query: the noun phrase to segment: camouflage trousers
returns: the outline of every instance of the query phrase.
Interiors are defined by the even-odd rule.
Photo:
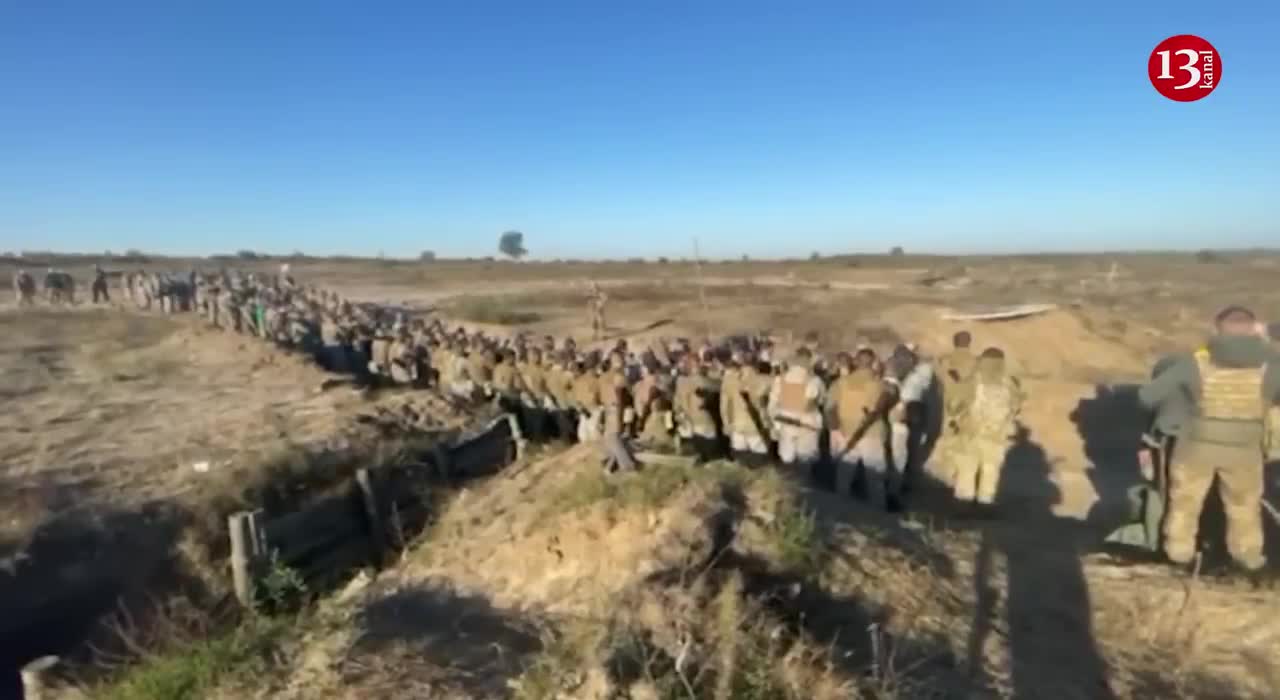
[[[785,464],[802,466],[811,465],[818,460],[820,454],[819,431],[812,428],[793,425],[783,423],[778,426],[778,453],[780,461]]]
[[[887,507],[887,495],[891,490],[891,480],[893,476],[883,434],[875,431],[867,434],[855,445],[848,446],[849,435],[834,429],[830,434],[830,446],[832,461],[835,471],[835,487],[838,494],[846,496],[851,493],[853,484],[861,473],[867,501],[877,508]]]
[[[966,437],[952,436],[948,454],[952,459],[951,468],[953,495],[956,501],[967,503],[974,502],[986,505],[995,503],[1008,447],[1008,438],[996,436],[970,436]]]
[[[1181,564],[1190,563],[1194,558],[1200,516],[1206,497],[1216,481],[1226,517],[1226,544],[1231,557],[1246,570],[1257,570],[1265,566],[1264,541],[1261,504],[1264,488],[1263,457],[1256,448],[1218,445],[1184,440],[1174,454],[1170,465],[1168,504],[1163,530],[1166,554],[1171,561]]]

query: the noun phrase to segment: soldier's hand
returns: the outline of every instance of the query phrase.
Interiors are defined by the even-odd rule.
[[[1149,482],[1154,481],[1154,466],[1152,453],[1151,449],[1143,448],[1138,451],[1138,461],[1142,478]]]

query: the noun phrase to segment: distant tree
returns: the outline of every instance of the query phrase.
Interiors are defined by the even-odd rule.
[[[670,262],[668,258],[664,256],[658,258],[657,261],[660,264],[667,264]]]
[[[483,259],[484,262],[494,262],[495,258],[492,256],[485,256]]]
[[[639,265],[645,264],[646,260],[642,257],[632,257],[627,260],[628,264]]]
[[[419,260],[423,262],[430,262],[436,260],[436,255],[434,251],[424,250],[419,255]]]
[[[246,249],[238,250],[235,256],[243,260],[255,260],[263,257],[254,251]]]
[[[508,231],[503,233],[500,237],[498,245],[498,251],[514,260],[518,260],[527,254],[528,250],[524,247],[523,240],[523,233],[516,231]]]
[[[750,262],[750,256],[745,254],[741,256],[741,261],[744,263]]]
[[[1195,257],[1197,262],[1207,264],[1224,262],[1225,260],[1222,256],[1214,251],[1206,249],[1204,249],[1197,252]]]
[[[809,256],[810,261],[819,261],[822,257],[820,253],[815,251],[811,253],[810,258]]]
[[[890,251],[890,256],[896,257],[900,257],[905,255],[904,249],[900,246],[894,246]]]

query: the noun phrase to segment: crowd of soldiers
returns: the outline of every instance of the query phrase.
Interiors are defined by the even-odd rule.
[[[942,443],[954,468],[952,486],[958,501],[991,505],[1023,395],[1019,383],[1006,371],[1003,353],[994,347],[974,355],[969,333],[957,333],[952,350],[930,363],[912,345],[898,345],[882,356],[868,345],[824,359],[811,341],[786,351],[768,334],[695,344],[685,339],[661,340],[636,349],[623,339],[579,348],[574,340],[516,334],[501,338],[371,304],[356,304],[331,291],[297,285],[285,267],[278,276],[231,273],[173,275],[132,273],[124,276],[125,296],[142,309],[201,312],[213,326],[258,337],[306,354],[330,372],[353,374],[360,383],[434,388],[461,401],[492,401],[516,415],[527,438],[571,442],[621,441],[633,448],[690,453],[700,463],[726,458],[754,467],[776,462],[810,474],[819,462],[834,466],[834,486],[888,509],[900,508],[920,473],[927,452]],[[604,295],[593,285],[589,304],[594,338],[602,335]]]
[[[307,355],[331,372],[352,374],[361,383],[433,388],[463,402],[493,402],[515,415],[528,439],[591,442],[691,454],[699,464],[725,458],[753,468],[775,462],[806,474],[828,464],[832,487],[889,510],[901,509],[920,478],[928,454],[940,454],[955,501],[982,512],[995,501],[1010,444],[1019,431],[1024,392],[998,347],[973,352],[970,332],[955,333],[951,350],[928,359],[911,343],[880,351],[866,345],[825,358],[813,340],[789,348],[767,333],[718,341],[661,340],[639,347],[602,340],[605,295],[593,284],[588,303],[594,347],[579,347],[573,339],[522,334],[500,337],[374,305],[353,303],[334,292],[297,285],[285,265],[278,275],[129,273],[123,276],[124,296],[142,309],[201,312],[213,326],[258,337]],[[1280,447],[1271,435],[1280,424],[1280,347],[1280,323],[1263,327],[1249,310],[1234,306],[1217,315],[1217,333],[1196,353],[1163,359],[1139,397],[1156,417],[1141,449],[1146,472],[1161,505],[1159,548],[1175,563],[1188,563],[1196,553],[1198,519],[1206,493],[1217,483],[1226,508],[1228,550],[1239,565],[1253,572],[1264,566],[1262,514],[1266,452]],[[30,277],[15,280],[21,303],[35,293]],[[95,270],[95,298],[108,299],[104,273]]]

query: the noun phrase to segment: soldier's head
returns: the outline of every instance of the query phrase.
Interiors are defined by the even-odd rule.
[[[878,359],[875,351],[868,346],[864,345],[857,348],[854,357],[854,362],[857,367],[863,369],[872,369],[876,364]]]
[[[979,356],[976,369],[980,378],[984,380],[989,381],[1001,378],[1005,372],[1006,359],[1003,351],[996,347],[987,347]]]
[[[1242,306],[1233,305],[1222,310],[1215,316],[1214,323],[1216,332],[1220,335],[1234,336],[1255,335],[1256,331],[1257,318],[1252,311]]]
[[[961,331],[953,334],[953,347],[957,349],[967,349],[971,347],[972,337],[968,331]]]
[[[813,356],[811,350],[805,346],[801,346],[793,352],[787,363],[793,367],[801,367],[807,370],[812,369],[813,363]]]
[[[835,365],[838,371],[842,374],[848,374],[853,372],[857,367],[853,355],[844,351],[839,351],[835,358]]]
[[[621,370],[624,366],[624,355],[617,351],[613,351],[608,358],[608,369],[615,371]]]

